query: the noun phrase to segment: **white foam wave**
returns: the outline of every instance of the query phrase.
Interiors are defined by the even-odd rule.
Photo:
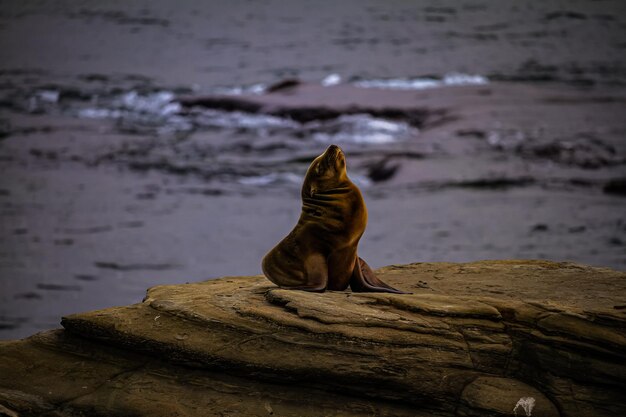
[[[363,88],[373,88],[399,90],[420,90],[448,86],[475,85],[483,85],[489,83],[488,78],[480,75],[473,75],[458,73],[450,73],[445,75],[442,79],[430,78],[410,78],[388,79],[376,79],[356,81],[352,85]]]
[[[487,77],[478,75],[473,75],[458,73],[451,73],[444,76],[443,83],[450,86],[457,85],[481,85],[488,84],[489,81]]]
[[[336,143],[385,144],[407,139],[418,134],[418,130],[404,122],[388,120],[374,117],[367,114],[356,114],[352,115],[345,115],[330,121],[308,123],[305,127],[313,132],[312,137],[316,140],[325,143]]]
[[[203,109],[201,113],[197,116],[196,121],[199,125],[206,127],[231,128],[257,129],[278,128],[298,128],[300,125],[292,120],[268,115],[247,113],[236,111],[231,112],[211,109]]]
[[[168,133],[191,130],[196,126],[208,128],[224,128],[258,130],[262,134],[268,129],[299,129],[300,124],[289,119],[260,114],[254,114],[236,111],[231,112],[211,109],[204,109],[197,111],[190,115],[181,115],[181,105],[174,101],[176,95],[169,91],[163,91],[147,94],[141,94],[136,91],[131,91],[108,100],[99,107],[91,107],[78,110],[78,116],[83,118],[100,119],[122,119],[126,121],[147,126],[158,126],[157,133]]]
[[[162,91],[146,95],[142,95],[135,91],[130,91],[130,92],[123,94],[119,99],[118,103],[114,103],[113,106],[137,112],[143,113],[154,114],[162,116],[166,116],[180,112],[181,108],[180,104],[173,101],[175,97],[174,93],[167,91]]]
[[[239,179],[238,182],[244,185],[257,186],[264,186],[276,184],[282,184],[286,183],[291,184],[298,184],[302,182],[302,178],[297,175],[293,173],[286,173],[272,173],[264,175],[258,176],[244,177]]]
[[[213,89],[213,93],[219,95],[232,95],[255,94],[261,94],[266,93],[267,85],[260,83],[247,86],[223,87],[218,87]]]
[[[76,110],[77,117],[92,119],[111,119],[122,121],[125,126],[141,129],[145,131],[156,131],[159,135],[192,130],[194,126],[191,120],[179,114],[181,110],[181,105],[175,101],[175,93],[168,91],[159,91],[145,95],[133,90],[114,97],[93,99],[99,106],[83,108]]]
[[[340,75],[338,74],[331,74],[327,76],[321,81],[322,86],[331,86],[336,85],[341,83],[342,79]]]
[[[102,103],[102,107],[96,107],[80,109],[78,113],[80,117],[91,118],[117,118],[131,113],[148,115],[166,117],[179,113],[181,109],[180,104],[174,101],[175,96],[173,92],[163,91],[143,95],[134,90],[108,100],[110,102]]]
[[[60,96],[60,92],[56,90],[41,90],[36,93],[37,97],[43,101],[51,103],[57,103],[59,100]]]
[[[260,114],[212,109],[197,108],[188,113],[182,113],[181,105],[175,101],[175,93],[166,90],[143,94],[133,90],[114,97],[96,99],[97,106],[75,109],[76,113],[79,117],[93,119],[114,119],[122,122],[126,126],[140,131],[166,134],[190,131],[197,128],[241,129],[254,131],[263,136],[279,131],[290,133],[304,133],[318,142],[330,143],[385,144],[407,139],[417,134],[418,130],[405,122],[388,120],[365,114],[345,115],[332,120],[316,121],[303,124],[291,119],[264,114]]]
[[[114,110],[103,108],[86,108],[78,110],[78,116],[82,118],[93,119],[102,119],[113,118],[113,119],[121,117],[122,112],[118,110]]]

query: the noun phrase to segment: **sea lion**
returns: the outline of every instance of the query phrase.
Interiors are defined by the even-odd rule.
[[[354,292],[374,292],[405,293],[390,286],[378,279],[366,262],[357,255],[358,242],[363,234],[367,223],[367,210],[360,191],[347,176],[345,155],[337,145],[331,145],[312,162],[306,174],[301,193],[303,206],[300,218],[294,229],[263,258],[262,269],[268,279],[282,288],[321,292],[327,290],[344,291],[349,285]]]

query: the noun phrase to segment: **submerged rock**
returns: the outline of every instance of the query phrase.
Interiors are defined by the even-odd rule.
[[[608,194],[612,194],[626,196],[626,178],[615,178],[608,181],[603,188],[603,191]]]
[[[519,415],[554,416],[625,416],[623,393],[626,387],[626,273],[574,264],[539,261],[487,261],[465,264],[431,263],[390,266],[377,271],[383,280],[414,293],[410,295],[338,292],[312,293],[279,289],[260,276],[230,277],[193,284],[153,287],[142,303],[63,317],[64,331],[41,333],[25,340],[0,343],[0,403],[8,411],[23,415],[175,415],[285,415],[502,416]]]

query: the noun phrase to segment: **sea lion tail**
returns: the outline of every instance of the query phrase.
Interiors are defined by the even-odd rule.
[[[400,294],[411,294],[394,288],[379,279],[366,262],[361,258],[357,256],[356,264],[350,281],[350,286],[353,292],[382,292]]]

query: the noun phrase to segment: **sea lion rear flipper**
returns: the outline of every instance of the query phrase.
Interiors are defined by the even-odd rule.
[[[350,286],[353,292],[383,292],[401,294],[411,294],[406,292],[393,288],[378,278],[369,266],[364,260],[357,256],[356,263],[350,281]]]

